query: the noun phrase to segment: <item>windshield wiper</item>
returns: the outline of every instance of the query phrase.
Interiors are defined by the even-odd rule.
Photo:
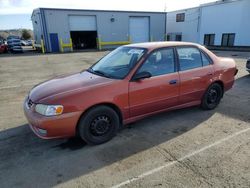
[[[111,76],[99,70],[94,70],[91,68],[89,68],[88,71],[90,71],[92,73],[96,74],[100,76],[103,76],[109,78],[113,78]]]

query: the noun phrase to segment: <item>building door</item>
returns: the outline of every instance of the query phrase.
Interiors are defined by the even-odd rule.
[[[70,33],[72,40],[74,49],[87,49],[96,48],[97,46],[96,42],[97,34],[97,27],[96,16],[90,16],[70,15],[69,17],[69,21]]]
[[[52,52],[59,52],[59,45],[58,34],[56,33],[50,33],[50,37],[51,49]]]
[[[129,34],[131,38],[132,42],[132,43],[147,42],[149,41],[150,32],[149,31],[149,17],[130,17],[129,20]]]

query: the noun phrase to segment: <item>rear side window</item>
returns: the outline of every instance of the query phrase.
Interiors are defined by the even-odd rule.
[[[184,47],[182,48],[177,48],[178,57],[179,59],[180,71],[183,71],[192,69],[200,67],[202,67],[202,59],[200,51],[196,48],[190,47]]]
[[[203,64],[203,66],[207,66],[211,64],[211,60],[203,53],[201,52]]]

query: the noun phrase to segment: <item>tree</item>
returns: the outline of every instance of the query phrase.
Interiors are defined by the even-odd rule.
[[[31,36],[28,30],[27,29],[23,29],[22,32],[22,38],[25,40],[27,40],[31,38]]]

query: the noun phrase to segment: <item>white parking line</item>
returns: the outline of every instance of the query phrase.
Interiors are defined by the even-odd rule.
[[[231,135],[227,137],[217,141],[212,144],[211,144],[193,152],[177,160],[169,162],[163,165],[151,170],[144,173],[136,177],[134,177],[123,182],[119,184],[113,186],[110,188],[119,188],[121,187],[129,184],[145,177],[153,174],[162,170],[163,169],[167,168],[177,163],[193,156],[211,148],[216,146],[233,138],[248,131],[250,131],[250,128],[248,128],[243,130],[242,130]]]

